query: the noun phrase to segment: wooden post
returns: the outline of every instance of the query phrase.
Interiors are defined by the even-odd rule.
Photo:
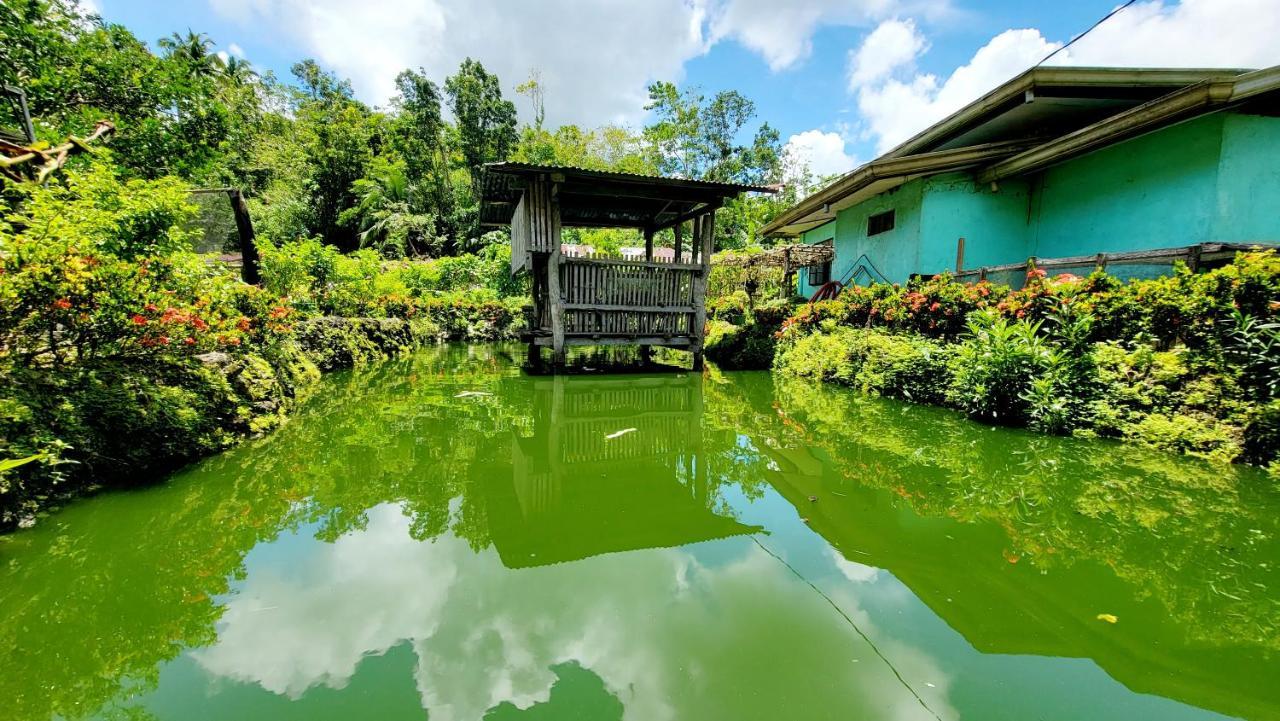
[[[654,231],[652,227],[647,227],[643,230],[645,245],[645,258],[647,262],[653,262],[654,258]],[[639,348],[639,359],[642,364],[647,365],[651,362],[652,355],[650,346],[642,344]],[[656,272],[652,268],[646,271],[650,283],[652,283]]]
[[[693,283],[693,301],[695,309],[691,331],[693,335],[693,369],[698,372],[704,368],[704,348],[706,317],[706,304],[705,299],[714,239],[714,222],[715,210],[711,211],[695,220],[695,234],[691,241],[691,248],[698,248],[698,263],[701,267],[695,271]]]
[[[955,271],[957,275],[963,272],[965,247],[965,237],[959,237],[957,244],[957,251]]]
[[[1200,260],[1203,249],[1203,244],[1197,244],[1189,247],[1186,261],[1186,265],[1189,271],[1193,273],[1197,271],[1200,264]]]
[[[256,248],[255,235],[250,215],[242,193],[239,189],[229,189],[228,193],[238,233],[242,258],[241,276],[244,282],[257,286],[261,282],[259,267],[259,256]]]
[[[790,258],[791,248],[788,246],[783,249],[783,263],[784,277],[779,292],[779,297],[784,300],[788,300],[794,296],[798,291],[795,285],[794,271],[792,267]]]
[[[646,227],[643,232],[645,245],[645,260],[648,262],[652,262],[654,258],[654,232],[652,227]]]
[[[549,258],[547,270],[548,300],[552,335],[553,365],[557,371],[565,366],[565,339],[563,297],[560,279],[561,254],[561,226],[557,195],[558,185],[553,185],[548,202],[550,206],[552,251]]]
[[[682,247],[683,245],[682,230],[683,223],[678,223],[673,226],[674,238],[674,256],[673,261],[676,263],[682,263]]]

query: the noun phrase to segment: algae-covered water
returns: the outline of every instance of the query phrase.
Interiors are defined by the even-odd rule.
[[[846,391],[752,373],[522,376],[515,348],[449,347],[334,378],[280,431],[150,485],[82,500],[31,529],[0,539],[0,718],[9,719],[733,719],[1280,719],[1280,491],[1261,470],[1215,466],[1102,441],[1059,439],[973,424],[945,411],[865,398]]]

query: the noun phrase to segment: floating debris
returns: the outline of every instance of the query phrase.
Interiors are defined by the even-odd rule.
[[[626,428],[607,435],[605,437],[606,440],[611,440],[615,439],[632,432],[636,432],[638,429],[634,428]]]
[[[1103,621],[1108,623],[1113,624],[1117,623],[1118,617],[1112,614],[1103,613],[1096,616],[1097,620]]]
[[[488,392],[467,390],[460,392],[453,397],[458,398],[481,397],[487,396],[491,396],[492,394]]]

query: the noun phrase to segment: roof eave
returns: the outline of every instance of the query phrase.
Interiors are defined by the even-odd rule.
[[[1243,74],[1231,80],[1204,81],[1161,97],[1149,102],[995,163],[977,175],[978,183],[987,183],[1036,171],[1107,146],[1178,122],[1221,110],[1265,93],[1280,90],[1280,65]]]
[[[825,213],[821,216],[813,217],[826,206],[834,204],[879,180],[929,175],[961,170],[1016,154],[1034,145],[1034,139],[993,143],[895,158],[881,158],[846,174],[822,190],[810,196],[762,228],[761,234],[765,236],[796,235],[797,231],[785,232],[786,227],[814,222],[816,227],[830,221],[835,215]]]
[[[1042,66],[1032,68],[1018,75],[885,153],[882,158],[901,157],[945,141],[950,137],[977,122],[988,113],[1021,97],[1038,87],[1139,87],[1188,86],[1213,78],[1226,78],[1249,72],[1249,69],[1194,68],[1190,69]]]

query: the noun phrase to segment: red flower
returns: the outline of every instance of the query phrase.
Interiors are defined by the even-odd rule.
[[[140,314],[135,314],[131,317],[131,321],[136,325],[146,325],[148,321],[145,317]]]
[[[202,319],[198,317],[193,317],[191,321],[191,325],[196,329],[200,331],[204,331],[208,328],[208,324]]]
[[[53,302],[53,307],[59,310],[65,310],[71,307],[71,298],[59,298]]]
[[[183,339],[183,343],[188,346],[191,346],[195,344],[195,339],[189,336]]]
[[[931,312],[935,312],[939,310],[940,306],[939,302],[935,301],[930,305],[929,309]]]
[[[149,303],[144,306],[144,310],[148,312],[156,312],[159,308],[153,303]]]
[[[236,328],[242,332],[247,332],[250,328],[251,323],[250,319],[246,317],[242,317],[237,323]]]
[[[288,308],[281,306],[277,306],[271,310],[269,314],[272,319],[279,319],[287,316],[290,312]]]

